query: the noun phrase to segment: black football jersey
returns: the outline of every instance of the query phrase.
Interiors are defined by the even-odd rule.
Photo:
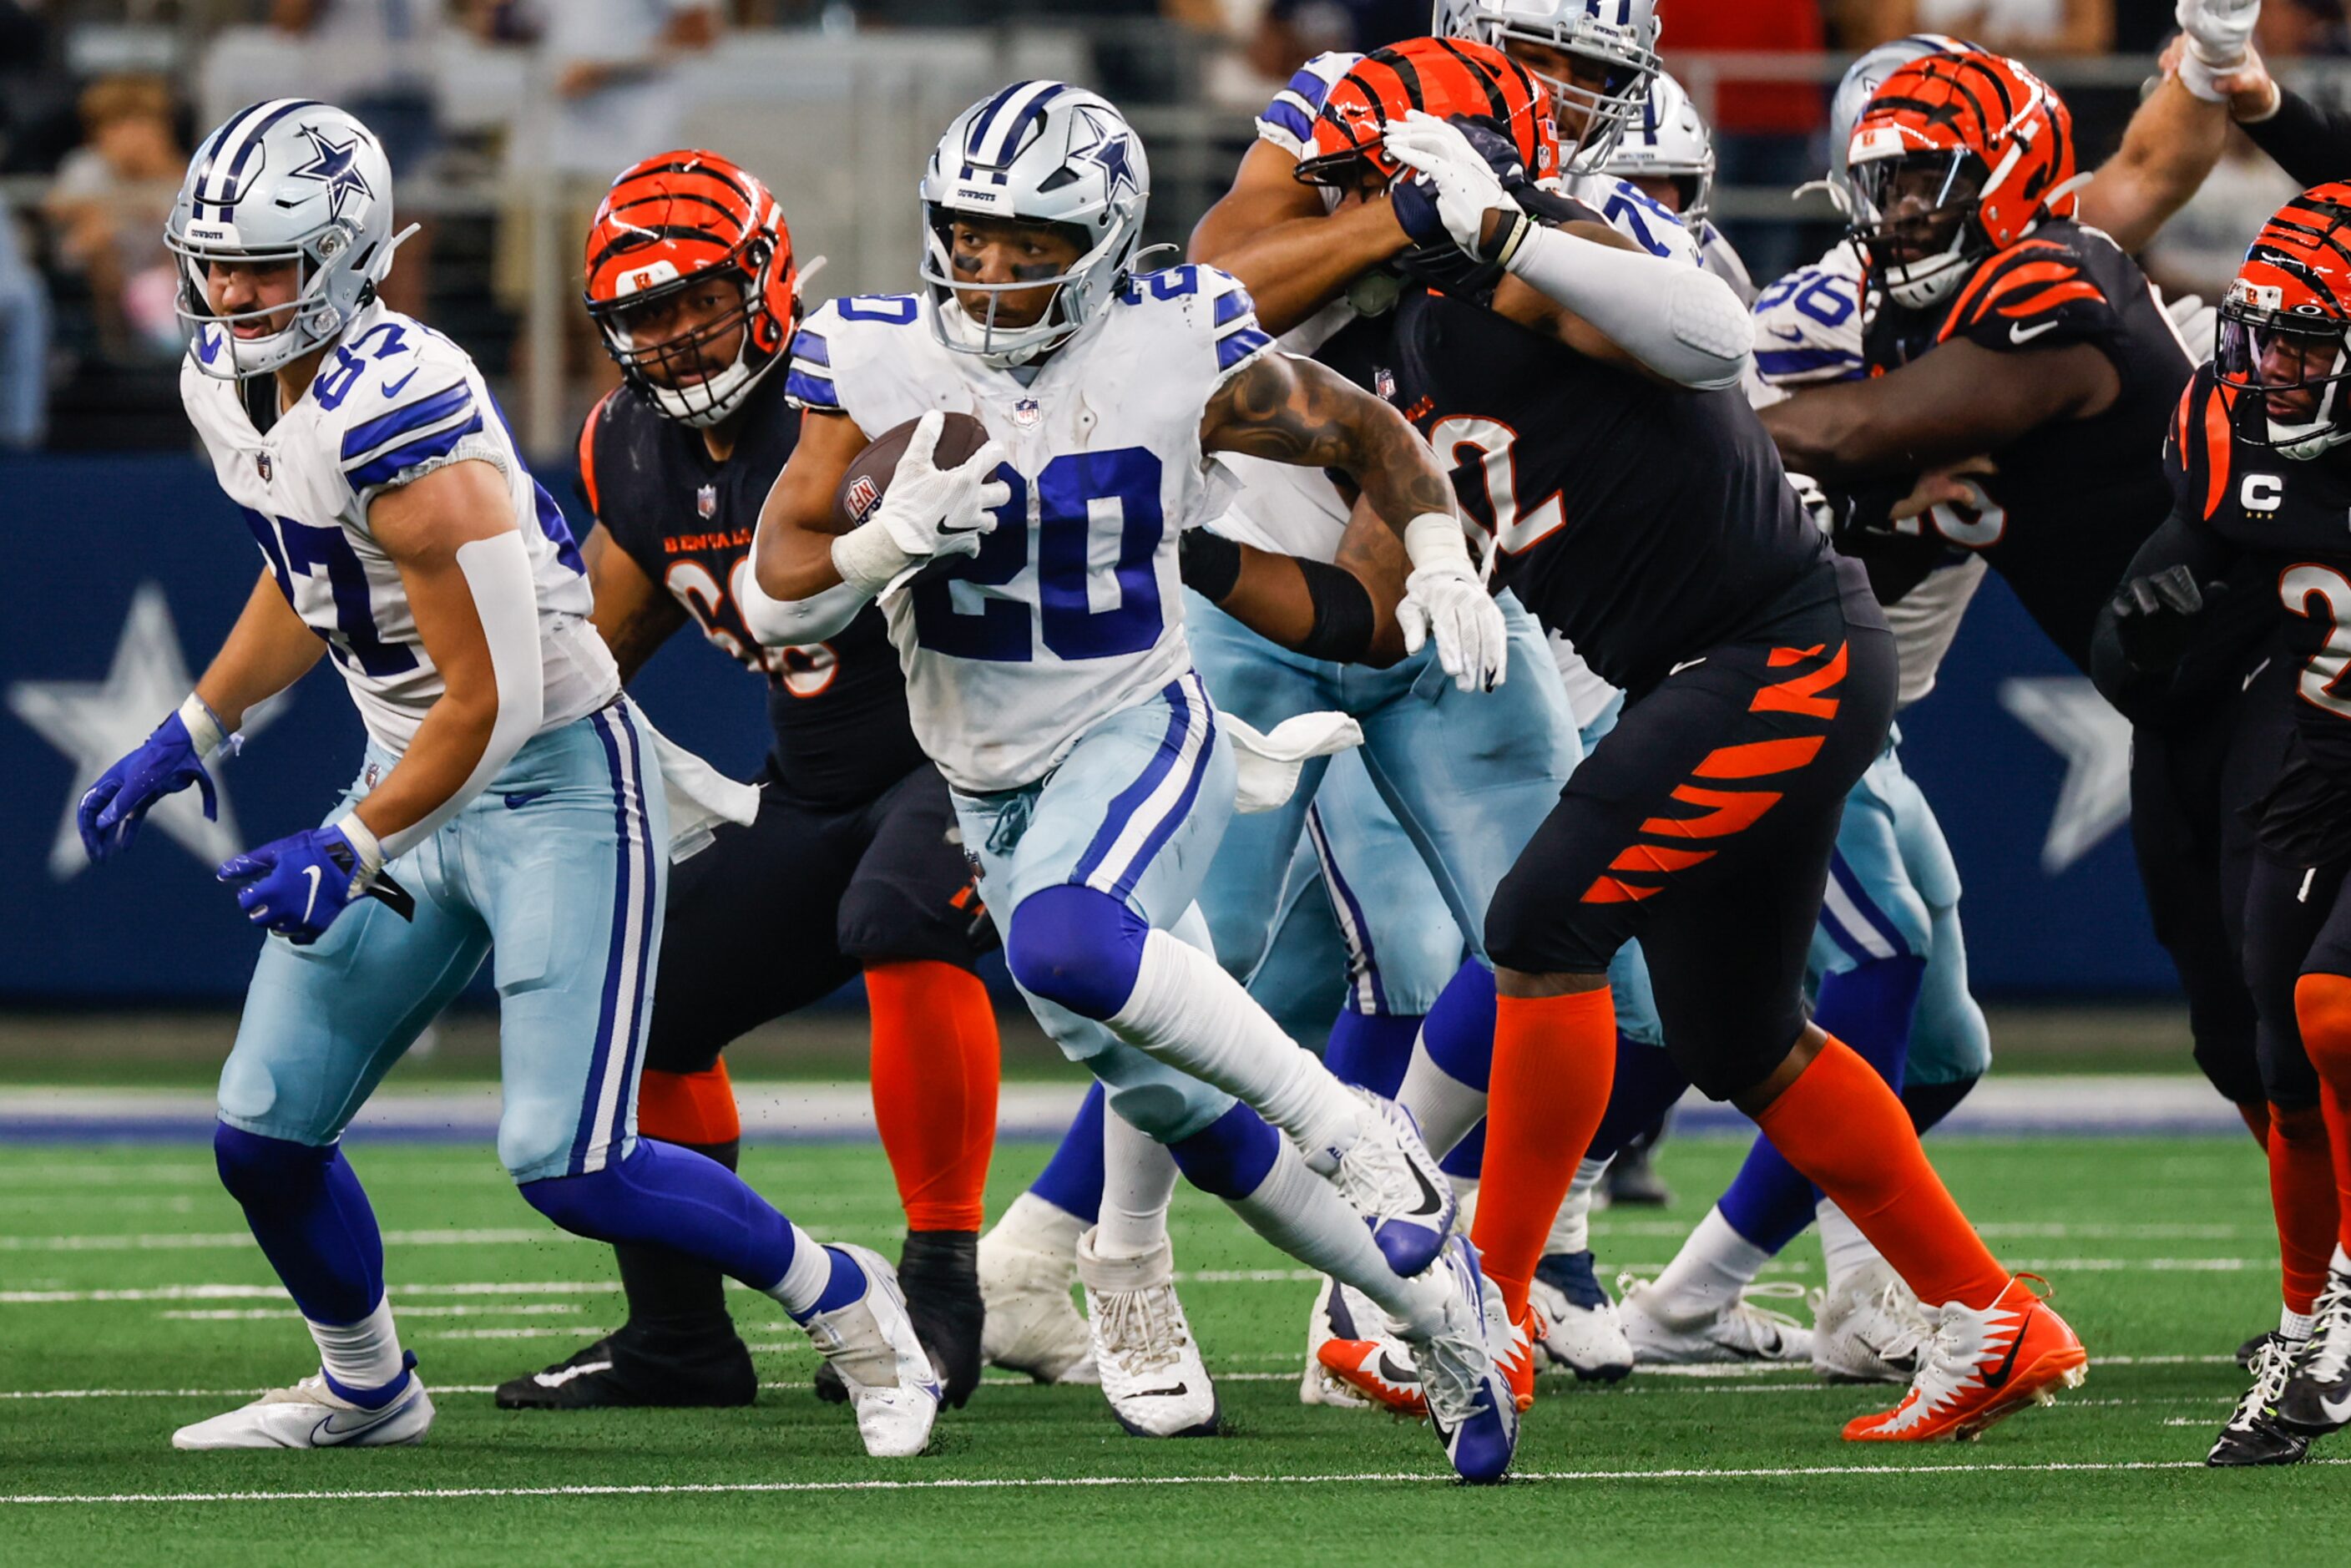
[[[2062,220],[2043,223],[2032,235],[1981,262],[1948,306],[1923,312],[1904,311],[1874,289],[1864,354],[1871,374],[1884,374],[1956,338],[2014,358],[2018,376],[2031,376],[2036,351],[2078,342],[2094,343],[2115,363],[2122,388],[2115,404],[2092,418],[2042,425],[1991,455],[1998,471],[1975,479],[1984,506],[1939,505],[1918,523],[1954,546],[1981,552],[2058,647],[2085,672],[2097,611],[2115,590],[2139,543],[2165,519],[2171,501],[2158,459],[2165,426],[2192,369],[2179,337],[2137,265],[2101,232]]]
[[[699,431],[667,419],[640,397],[623,389],[606,397],[590,415],[580,444],[583,498],[619,547],[681,603],[711,643],[768,680],[768,713],[776,739],[769,771],[783,789],[812,805],[841,806],[870,800],[926,760],[910,728],[903,674],[881,611],[869,603],[843,631],[824,643],[763,649],[743,622],[737,594],[737,574],[750,571],[749,549],[762,504],[797,443],[800,414],[785,402],[782,376],[774,374],[755,390],[746,406],[736,446],[724,464],[712,458]]]
[[[1500,541],[1502,579],[1545,627],[1567,638],[1603,679],[1638,694],[1657,684],[1677,664],[1761,623],[1790,591],[1807,582],[1825,600],[1837,597],[1826,541],[1805,516],[1783,473],[1776,447],[1739,390],[1702,392],[1667,387],[1587,358],[1481,307],[1440,293],[1415,291],[1397,307],[1387,367],[1374,367],[1372,387],[1400,405],[1447,466],[1464,515]]]
[[[2198,371],[2181,400],[2165,444],[2165,468],[2174,486],[2173,516],[2201,524],[2232,557],[2225,573],[2234,593],[2264,595],[2288,654],[2297,664],[2296,750],[2338,782],[2330,809],[2346,829],[2351,808],[2341,790],[2351,789],[2351,452],[2342,449],[2303,462],[2234,438],[2231,393],[2216,383],[2210,364]]]

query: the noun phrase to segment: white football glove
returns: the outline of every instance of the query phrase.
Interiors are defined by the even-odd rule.
[[[2193,293],[2163,301],[2165,311],[2179,332],[2192,363],[2200,364],[2213,359],[2217,340],[2217,309]]]
[[[1438,215],[1457,246],[1474,258],[1485,256],[1481,242],[1486,214],[1497,209],[1508,212],[1521,211],[1486,162],[1457,127],[1421,110],[1411,110],[1401,122],[1391,124],[1382,138],[1386,151],[1400,162],[1424,174],[1434,190]]]
[[[2221,102],[2228,97],[2214,85],[2216,78],[2240,70],[2247,62],[2248,44],[2259,17],[2261,0],[2177,0],[2176,17],[2189,43],[2180,61],[2180,81],[2192,94],[2209,102]]]
[[[1490,691],[1505,683],[1508,659],[1508,628],[1500,611],[1469,559],[1459,522],[1448,514],[1428,513],[1407,524],[1403,541],[1415,565],[1395,613],[1407,653],[1416,653],[1433,636],[1440,665],[1462,692]]]
[[[1009,486],[988,477],[1007,455],[998,442],[987,441],[957,467],[942,470],[932,463],[945,416],[935,409],[924,415],[893,472],[879,508],[864,527],[881,528],[902,553],[914,559],[974,554],[997,523],[992,510],[1009,502]]]

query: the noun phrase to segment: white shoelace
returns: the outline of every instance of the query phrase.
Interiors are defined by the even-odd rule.
[[[1342,1189],[1357,1209],[1383,1213],[1401,1212],[1409,1205],[1416,1190],[1410,1179],[1408,1157],[1395,1142],[1400,1130],[1375,1097],[1359,1089],[1352,1091],[1363,1103],[1358,1134],[1353,1144],[1339,1155],[1336,1174]]]
[[[1176,1364],[1190,1336],[1172,1286],[1162,1286],[1135,1291],[1099,1293],[1096,1297],[1100,1313],[1099,1325],[1103,1349],[1130,1371],[1156,1370]]]
[[[1771,1282],[1749,1286],[1721,1314],[1725,1325],[1736,1325],[1739,1335],[1750,1348],[1759,1348],[1766,1343],[1784,1343],[1789,1332],[1804,1332],[1807,1326],[1791,1313],[1756,1304],[1759,1297],[1802,1300],[1804,1287],[1790,1282]]]
[[[2297,1375],[2323,1383],[2342,1382],[2351,1363],[2351,1276],[2330,1272],[2328,1281],[2314,1309],[2314,1329],[2307,1348],[2298,1359]]]
[[[2224,1429],[2241,1431],[2251,1430],[2256,1419],[2273,1406],[2291,1374],[2298,1347],[2273,1335],[2265,1339],[2253,1364],[2254,1380]]]

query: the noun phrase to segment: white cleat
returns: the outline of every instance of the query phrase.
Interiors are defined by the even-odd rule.
[[[866,1279],[866,1291],[849,1305],[812,1317],[805,1326],[811,1341],[850,1393],[862,1440],[870,1457],[905,1458],[919,1454],[927,1446],[941,1398],[940,1383],[912,1324],[893,1269],[877,1253],[862,1246],[835,1244],[827,1249],[851,1257]]]
[[[1363,1337],[1356,1326],[1359,1312],[1365,1314],[1362,1321],[1376,1322],[1384,1319],[1360,1293],[1325,1276],[1319,1290],[1310,1317],[1307,1355],[1300,1387],[1301,1404],[1365,1409],[1371,1403],[1328,1370],[1321,1359],[1322,1346],[1334,1341],[1351,1341]]]
[[[1915,1295],[1882,1259],[1853,1272],[1833,1291],[1815,1292],[1811,1357],[1815,1373],[1826,1381],[1839,1383],[1868,1382],[1907,1385],[1917,1373],[1919,1360],[1935,1329]]]
[[[1538,1263],[1535,1278],[1530,1283],[1530,1298],[1547,1328],[1540,1345],[1550,1363],[1568,1368],[1581,1381],[1616,1382],[1632,1373],[1636,1358],[1615,1308],[1594,1276],[1591,1251],[1545,1255]]]
[[[1092,1249],[1096,1232],[1090,1230],[1079,1240],[1078,1267],[1090,1319],[1093,1356],[1103,1394],[1121,1426],[1135,1436],[1155,1437],[1216,1436],[1220,1422],[1216,1393],[1173,1285],[1172,1245],[1164,1237],[1155,1252],[1133,1259],[1102,1259]]]
[[[1348,1089],[1360,1103],[1355,1139],[1346,1147],[1326,1150],[1309,1163],[1327,1176],[1372,1230],[1374,1241],[1395,1273],[1407,1279],[1423,1273],[1437,1259],[1457,1218],[1458,1203],[1436,1158],[1426,1146],[1409,1113],[1393,1102],[1362,1087]]]
[[[1801,1293],[1799,1287],[1756,1287],[1718,1308],[1692,1313],[1674,1313],[1659,1299],[1653,1282],[1626,1273],[1619,1277],[1618,1318],[1638,1363],[1647,1364],[1687,1364],[1736,1363],[1779,1364],[1809,1362],[1813,1352],[1813,1332],[1789,1314],[1756,1306],[1754,1295]]]
[[[327,1385],[323,1374],[315,1374],[288,1387],[271,1390],[250,1404],[174,1431],[172,1446],[183,1450],[321,1448],[412,1445],[420,1442],[430,1429],[436,1411],[424,1388],[411,1371],[406,1389],[381,1408],[369,1409],[341,1397]]]
[[[1447,1242],[1437,1268],[1449,1291],[1442,1329],[1413,1344],[1428,1417],[1458,1475],[1468,1484],[1494,1484],[1503,1479],[1513,1458],[1520,1428],[1518,1406],[1502,1357],[1512,1354],[1512,1329],[1499,1290],[1482,1275],[1472,1243],[1458,1236]]]
[[[985,1312],[981,1352],[989,1364],[1029,1375],[1040,1383],[1091,1385],[1099,1382],[1087,1321],[1073,1304],[1072,1290],[1076,1283],[1076,1246],[1084,1222],[1025,1192],[978,1243],[978,1271]]]

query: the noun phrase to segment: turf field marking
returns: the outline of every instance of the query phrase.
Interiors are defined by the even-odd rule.
[[[567,1338],[584,1336],[602,1337],[614,1332],[611,1328],[574,1323],[534,1326],[425,1331],[409,1337],[425,1341],[479,1341],[530,1339],[553,1337]]]
[[[103,1301],[140,1301],[194,1300],[287,1300],[287,1294],[281,1286],[225,1283],[74,1291],[0,1291],[0,1305],[67,1304]],[[528,1282],[494,1281],[402,1285],[392,1292],[396,1304],[411,1297],[559,1294],[618,1294],[621,1288],[617,1280],[606,1281],[576,1281]]]
[[[256,1246],[250,1232],[226,1233],[154,1233],[122,1235],[0,1235],[0,1251],[172,1250],[243,1249]],[[550,1227],[383,1231],[382,1239],[389,1246],[512,1246],[545,1241],[575,1241],[584,1239]]]
[[[1047,1478],[944,1478],[907,1480],[770,1481],[262,1491],[82,1494],[0,1494],[0,1505],[124,1505],[153,1503],[414,1500],[495,1498],[560,1498],[1095,1489],[1134,1486],[1188,1487],[1209,1485],[1311,1486],[1343,1484],[1457,1484],[1453,1476],[1420,1471],[1369,1471],[1323,1474],[1228,1474],[1191,1476],[1108,1476]],[[1901,1478],[2057,1473],[2125,1473],[2205,1469],[2202,1459],[1902,1465],[1891,1464],[1518,1472],[1517,1484],[1739,1480],[1839,1477]],[[2304,1463],[2325,1466],[2351,1465],[2351,1458],[2320,1458]]]
[[[587,1309],[574,1303],[538,1302],[507,1305],[403,1306],[398,1310],[402,1319],[423,1317],[461,1317],[483,1315],[523,1315],[539,1313],[580,1313]],[[299,1321],[300,1313],[295,1309],[264,1308],[165,1311],[155,1315],[164,1320],[214,1322],[229,1321]]]

